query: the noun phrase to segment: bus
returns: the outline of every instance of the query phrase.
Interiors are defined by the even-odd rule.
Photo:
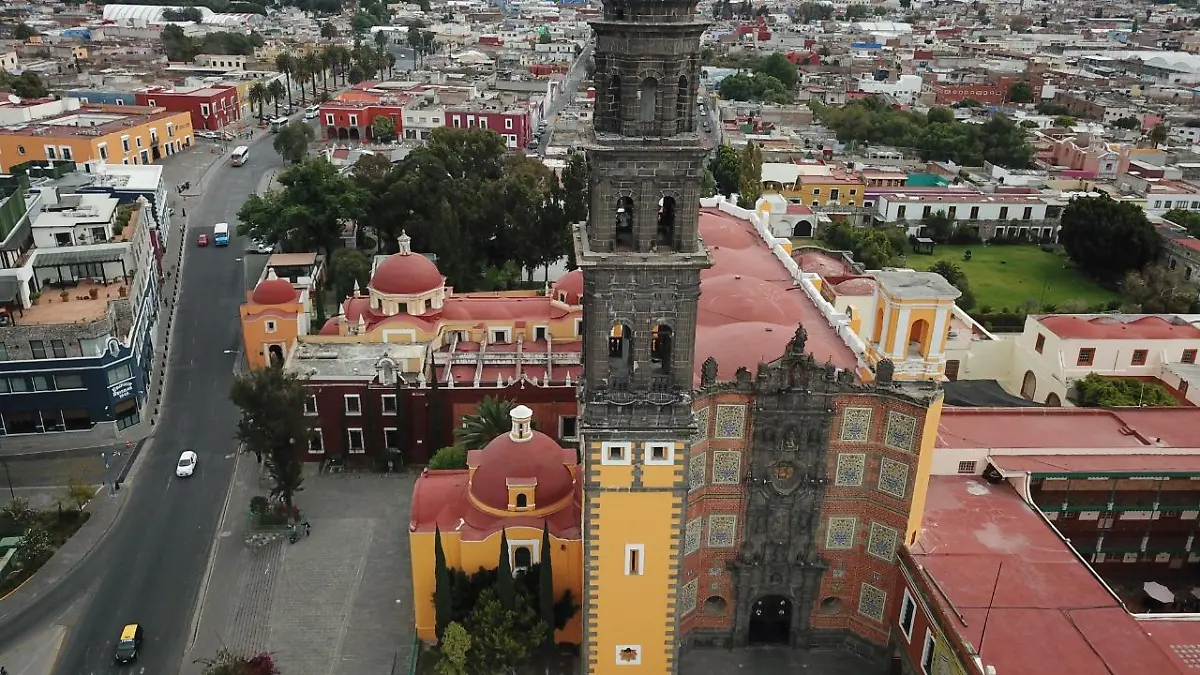
[[[233,166],[243,166],[248,158],[249,148],[246,146],[238,146],[233,151],[231,157],[231,162]]]
[[[278,117],[270,121],[270,128],[272,133],[277,133],[283,129],[289,123],[289,119],[286,117]]]
[[[229,245],[229,227],[228,223],[217,223],[214,227],[214,245],[220,247]]]

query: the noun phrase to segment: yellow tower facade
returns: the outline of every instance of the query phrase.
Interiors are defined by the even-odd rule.
[[[701,271],[712,264],[698,233],[700,184],[709,147],[698,127],[701,34],[707,25],[695,17],[696,0],[665,0],[653,3],[607,0],[600,18],[591,23],[596,35],[594,135],[588,146],[590,205],[588,222],[578,226],[574,236],[576,258],[583,271],[583,377],[580,394],[584,505],[583,525],[584,559],[583,640],[584,671],[590,675],[672,674],[678,671],[688,452],[696,427],[692,411],[696,321]]]
[[[886,358],[894,364],[895,380],[941,380],[945,373],[945,350],[956,300],[962,293],[939,274],[906,270],[871,272],[877,282],[874,300],[875,314],[870,324],[863,323],[859,331],[869,331],[867,335],[861,335],[868,347],[868,357],[873,365]]]

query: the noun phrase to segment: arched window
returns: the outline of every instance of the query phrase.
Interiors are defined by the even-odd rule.
[[[607,94],[607,106],[608,110],[606,115],[608,122],[605,126],[605,130],[617,133],[621,132],[622,100],[622,85],[620,75],[614,74],[609,79]]]
[[[516,496],[516,500],[515,504],[516,508],[521,509],[527,508],[528,504],[528,499],[526,494],[521,493]]]
[[[627,374],[632,367],[633,359],[633,342],[634,334],[632,329],[627,325],[618,321],[614,323],[610,331],[608,355],[610,371],[615,374]]]
[[[656,121],[657,117],[658,81],[654,78],[647,78],[642,82],[638,92],[640,113],[639,117],[641,122],[645,124],[650,124]]]
[[[656,365],[657,372],[668,375],[671,371],[671,355],[673,344],[673,330],[665,324],[658,324],[654,326],[651,344],[651,362]]]
[[[632,198],[626,196],[618,199],[615,217],[614,250],[621,251],[632,251],[635,245],[634,234],[634,202]]]
[[[276,365],[281,366],[284,362],[282,347],[278,345],[271,345],[268,349],[270,361],[271,365],[275,366]]]
[[[680,133],[692,131],[691,109],[689,97],[688,81],[686,77],[681,76],[678,81],[678,85],[676,95],[676,131]]]
[[[676,203],[673,197],[667,196],[662,198],[659,208],[657,220],[656,241],[659,246],[674,247],[675,241],[676,219]]]
[[[513,565],[514,571],[526,570],[530,568],[532,564],[532,552],[528,547],[523,546],[515,548],[513,556],[514,558]]]

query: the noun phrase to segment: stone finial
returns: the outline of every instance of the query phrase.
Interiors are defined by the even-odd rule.
[[[403,229],[397,240],[398,250],[398,254],[406,256],[411,255],[411,239]]]
[[[268,269],[266,280],[273,280],[278,279],[275,269],[273,267]]]
[[[510,439],[515,442],[526,442],[532,439],[532,430],[531,426],[532,410],[522,404],[512,408],[509,414],[512,421],[512,428],[510,432]]]
[[[357,324],[357,330],[359,335],[365,334],[367,327],[364,315],[360,314]]]
[[[798,326],[793,338],[788,346],[793,355],[802,355],[804,352],[807,339],[807,332],[802,324]]]
[[[701,374],[701,387],[711,386],[716,383],[718,370],[718,364],[714,356],[710,356],[702,363]]]
[[[353,287],[353,297],[361,297],[361,288],[359,283],[357,279],[355,279]]]

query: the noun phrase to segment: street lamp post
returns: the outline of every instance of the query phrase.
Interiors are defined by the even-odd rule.
[[[15,502],[16,498],[15,491],[13,485],[9,468],[9,465],[6,458],[2,460],[6,476],[8,487],[10,492],[10,496]]]
[[[113,484],[111,480],[110,471],[110,457],[108,451],[102,451],[101,455],[104,462],[105,476],[105,482],[108,487],[109,495],[111,497],[115,496],[115,492]]]

